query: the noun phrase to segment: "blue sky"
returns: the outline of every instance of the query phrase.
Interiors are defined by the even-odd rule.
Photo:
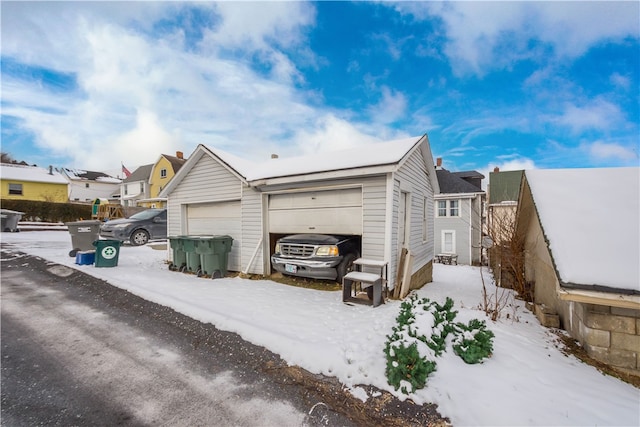
[[[640,125],[640,2],[235,2],[210,3],[158,2],[2,2],[2,151],[28,163],[113,171],[123,162],[129,169],[156,161],[161,153],[192,152],[200,142],[253,160],[267,159],[272,152],[284,157],[428,134],[434,157],[442,157],[445,168],[454,171],[474,169],[485,173],[492,169],[638,166]]]

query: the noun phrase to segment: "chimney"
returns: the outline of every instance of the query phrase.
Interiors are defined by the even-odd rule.
[[[442,158],[440,157],[439,156],[436,160],[436,169],[442,169]]]
[[[181,151],[176,151],[176,157],[179,159],[183,159],[183,152]]]
[[[279,158],[278,154],[271,154],[271,159],[277,159]]]
[[[500,167],[495,166],[493,171],[494,173],[498,173],[500,171],[499,168]]]

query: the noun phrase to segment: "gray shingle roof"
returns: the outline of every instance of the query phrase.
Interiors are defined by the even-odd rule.
[[[479,181],[485,176],[475,171],[469,171],[452,173],[445,169],[436,169],[436,174],[440,188],[440,194],[467,193],[475,193],[484,191],[481,188],[465,180],[462,176],[468,176]]]
[[[153,167],[153,163],[148,165],[144,165],[139,167],[127,178],[122,181],[126,183],[142,181],[148,181],[150,177],[151,171]]]

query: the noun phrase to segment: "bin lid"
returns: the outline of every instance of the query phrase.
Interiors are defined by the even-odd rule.
[[[17,215],[24,215],[24,212],[15,211],[7,209],[0,209],[0,213],[4,215],[8,215],[12,214]]]
[[[82,221],[78,221],[66,222],[65,225],[70,226],[68,225],[75,226],[79,226],[96,225],[101,224],[101,221],[97,220],[80,220]]]

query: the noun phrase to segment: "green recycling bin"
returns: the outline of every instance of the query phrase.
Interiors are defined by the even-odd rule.
[[[95,267],[114,267],[118,265],[119,251],[121,241],[115,240],[97,240],[92,243],[96,247],[95,258]]]
[[[201,260],[200,259],[200,254],[196,252],[196,247],[200,238],[201,237],[195,236],[182,236],[181,239],[183,249],[185,253],[186,262],[184,267],[179,271],[186,272],[197,273],[200,269]]]
[[[169,237],[170,246],[172,250],[173,258],[172,256],[173,262],[169,265],[169,269],[173,271],[182,271],[183,268],[186,268],[187,262],[187,253],[185,249],[184,240],[185,236],[178,236],[174,237]]]
[[[213,278],[218,278],[223,277],[227,274],[228,254],[230,253],[233,241],[232,237],[223,234],[222,236],[202,237],[197,241],[196,252],[200,254],[201,260],[201,265],[199,275],[209,275]]]

